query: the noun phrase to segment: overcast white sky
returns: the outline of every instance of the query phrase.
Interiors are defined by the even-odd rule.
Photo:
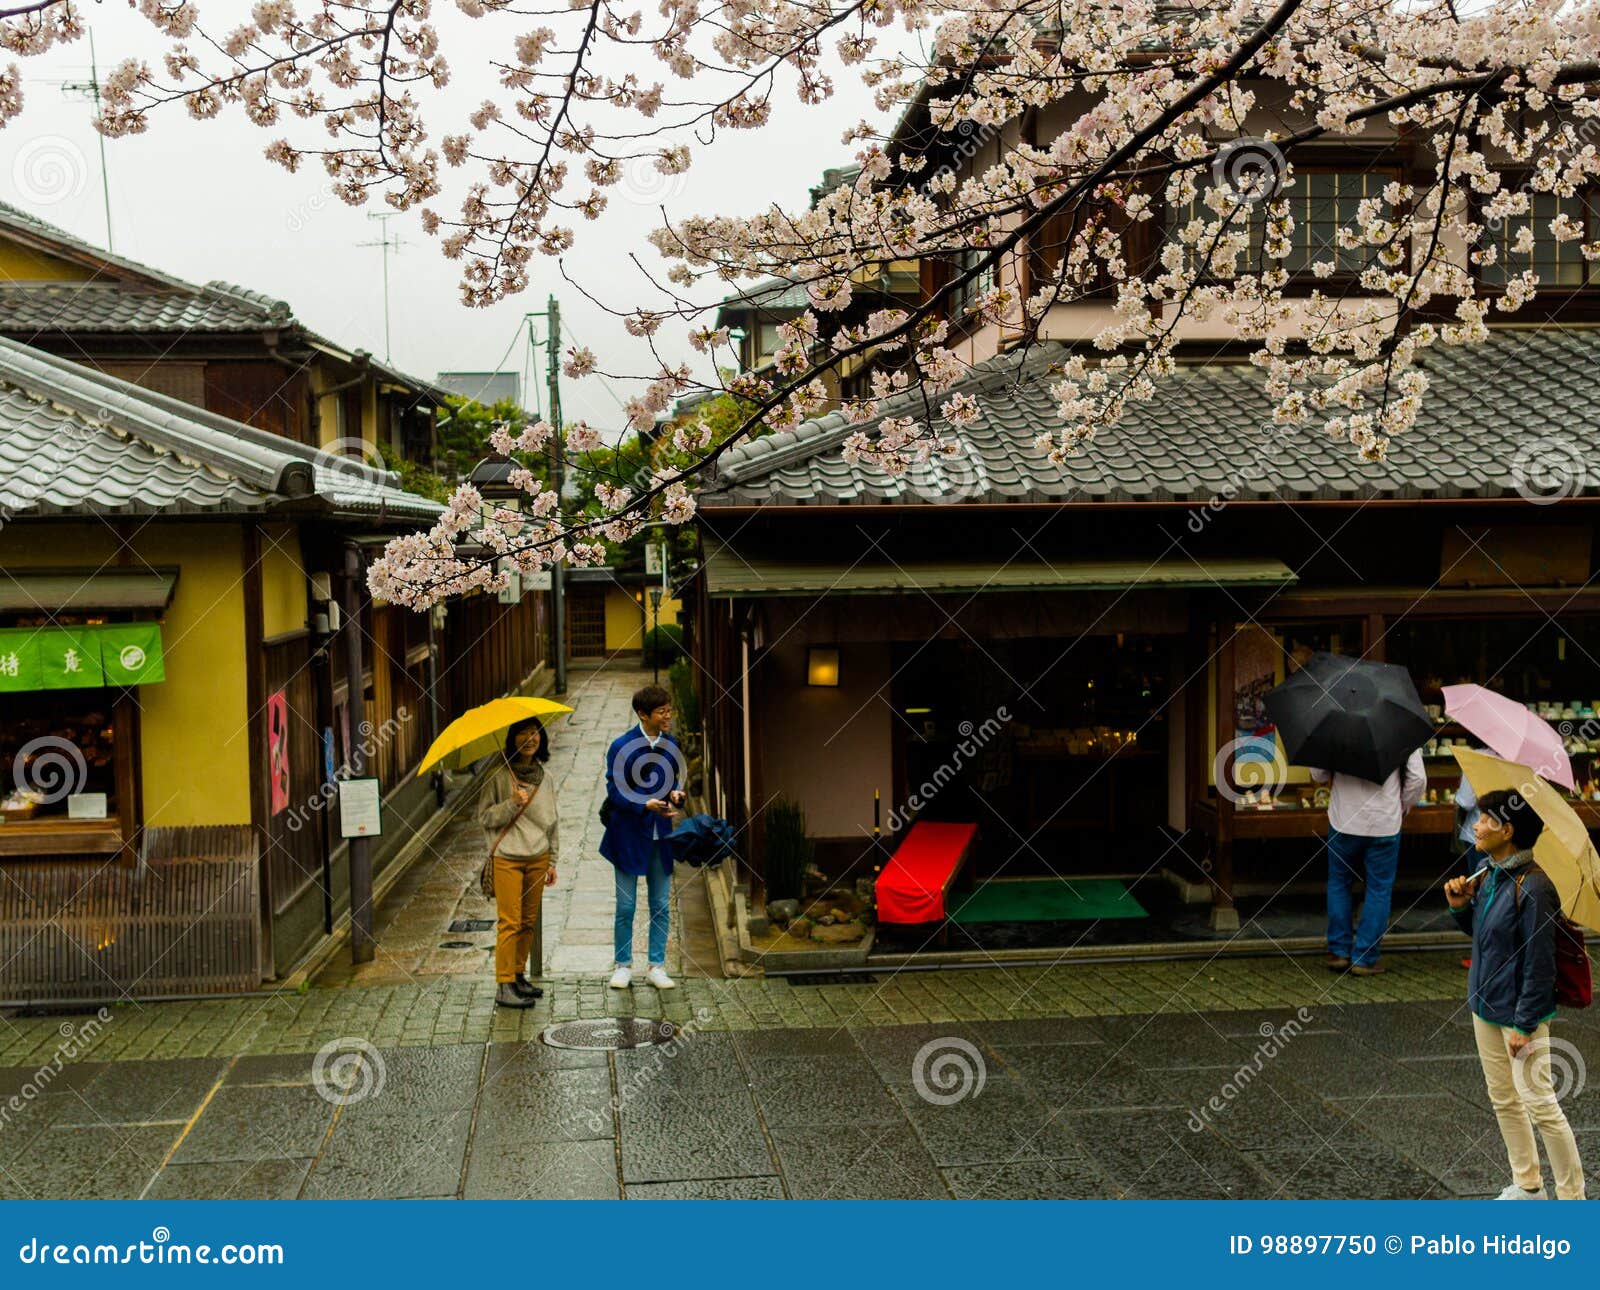
[[[367,212],[390,209],[379,201],[352,208],[327,194],[322,168],[312,163],[293,176],[262,158],[262,149],[285,129],[262,130],[230,108],[220,120],[197,124],[180,110],[163,109],[145,135],[105,141],[114,245],[117,253],[195,282],[225,279],[288,301],[297,316],[332,340],[384,354],[381,251],[375,244],[381,227]],[[542,310],[551,291],[559,294],[566,327],[611,370],[640,372],[649,358],[619,325],[561,281],[554,261],[536,256],[531,290],[489,309],[469,309],[458,302],[458,264],[446,260],[409,212],[386,221],[403,246],[390,252],[392,361],[402,369],[430,378],[442,370],[487,370],[499,363],[525,311]],[[87,40],[23,62],[26,106],[21,117],[0,131],[0,191],[7,200],[98,245],[107,245],[98,142],[87,98],[64,91],[63,83],[87,81],[91,54]],[[780,91],[773,123],[761,131],[719,134],[714,146],[700,150],[688,175],[656,179],[669,214],[752,212],[768,202],[802,206],[823,168],[852,160],[840,134],[872,107],[865,90],[846,72],[835,75],[837,98],[820,108],[804,108]],[[619,185],[599,222],[577,221],[578,242],[566,258],[567,272],[599,297],[619,305],[641,303],[637,277],[626,256],[632,250],[660,265],[644,238],[659,218],[658,206],[630,200]],[[461,129],[462,112],[482,98],[490,52],[529,23],[527,19],[469,21],[444,4],[435,6],[445,54],[452,65],[451,110],[429,117],[431,137]],[[147,23],[119,5],[89,7],[100,73],[125,56],[141,56],[159,68],[160,43]],[[618,401],[598,381],[563,382],[564,413],[610,429],[622,425]],[[693,353],[676,337],[662,347],[685,359]],[[227,7],[215,0],[201,9],[214,21]],[[294,137],[315,146],[321,128]],[[454,210],[456,202],[437,199],[441,214]],[[521,367],[521,349],[504,366]]]

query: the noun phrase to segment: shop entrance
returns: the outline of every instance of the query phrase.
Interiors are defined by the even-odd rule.
[[[1167,830],[1170,702],[1179,657],[1177,637],[1127,635],[1063,639],[945,640],[897,647],[894,684],[897,824],[912,818],[973,821],[980,826],[972,876],[979,881],[1146,874],[1173,842]],[[1116,892],[1085,886],[1082,893],[1111,901]]]

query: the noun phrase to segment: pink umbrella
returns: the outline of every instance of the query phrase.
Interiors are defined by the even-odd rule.
[[[1576,792],[1574,774],[1560,734],[1550,725],[1520,703],[1480,686],[1463,684],[1443,687],[1446,713],[1482,741],[1494,753],[1505,760],[1522,764],[1548,779]]]

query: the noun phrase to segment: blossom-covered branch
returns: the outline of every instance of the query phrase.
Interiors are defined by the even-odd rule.
[[[1051,381],[1061,425],[1038,444],[1058,461],[1085,450],[1183,360],[1186,346],[1232,342],[1263,369],[1276,423],[1333,435],[1370,460],[1415,424],[1428,384],[1416,358],[1431,346],[1473,344],[1544,292],[1600,284],[1600,230],[1590,194],[1600,173],[1600,2],[1351,4],[1338,0],[1083,0],[670,0],[652,14],[607,0],[456,0],[456,18],[504,30],[500,54],[470,73],[494,89],[462,120],[444,119],[438,96],[453,75],[427,0],[260,0],[238,26],[212,31],[190,0],[130,0],[171,44],[160,71],[126,60],[107,78],[101,128],[112,134],[142,131],[169,105],[206,119],[236,109],[271,133],[266,156],[291,169],[318,162],[352,204],[378,197],[415,218],[462,267],[463,302],[484,306],[526,289],[538,257],[565,257],[633,165],[679,175],[726,129],[756,129],[832,97],[836,78],[854,78],[874,112],[845,135],[855,169],[805,206],[668,218],[634,256],[638,290],[606,302],[651,361],[636,371],[574,346],[563,369],[569,379],[632,378],[627,429],[650,431],[684,395],[726,390],[748,411],[730,435],[679,423],[662,468],[595,487],[605,513],[575,521],[533,471],[516,472],[523,507],[490,506],[465,486],[433,533],[397,540],[373,570],[374,591],[418,607],[554,561],[589,562],[655,514],[678,523],[694,514],[691,487],[737,441],[837,408],[857,427],[845,450],[892,473],[959,446],[959,429],[982,414],[963,381],[976,361],[1049,338],[1070,349]],[[731,329],[704,321],[708,304],[769,278],[805,293],[754,370],[740,370]],[[34,55],[82,30],[68,0],[17,6],[0,20],[0,45]],[[509,455],[592,452],[598,430],[541,424],[498,430],[494,447]],[[0,76],[0,121],[21,109],[16,70]]]

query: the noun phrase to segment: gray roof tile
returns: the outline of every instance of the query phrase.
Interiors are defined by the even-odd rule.
[[[6,518],[66,514],[257,513],[295,503],[308,504],[340,517],[372,519],[408,527],[430,522],[443,510],[437,503],[404,491],[393,477],[149,391],[10,340],[0,339],[0,504]]]
[[[1543,438],[1565,440],[1585,462],[1600,455],[1600,328],[1550,328],[1497,331],[1481,346],[1432,348],[1419,362],[1432,381],[1418,426],[1393,440],[1386,463],[1362,463],[1349,444],[1330,441],[1312,424],[1286,432],[1270,424],[1271,405],[1258,370],[1242,364],[1195,364],[1163,382],[1152,403],[1135,405],[1120,426],[1101,432],[1083,452],[1056,468],[1032,444],[1037,435],[1058,428],[1048,367],[1065,356],[1062,346],[1043,343],[1025,356],[1001,356],[975,368],[962,388],[976,396],[984,415],[976,425],[961,431],[941,424],[938,433],[963,440],[971,461],[960,501],[1117,500],[1204,501],[1229,487],[1246,496],[1307,498],[1500,496],[1507,494],[1518,447]],[[854,430],[835,413],[788,432],[763,437],[730,449],[700,494],[701,505],[833,504],[880,493],[881,471],[842,460],[842,441]],[[890,500],[910,503],[928,500],[928,485],[890,492]],[[1580,492],[1600,494],[1600,473],[1590,472]],[[891,403],[884,415],[903,411]]]

